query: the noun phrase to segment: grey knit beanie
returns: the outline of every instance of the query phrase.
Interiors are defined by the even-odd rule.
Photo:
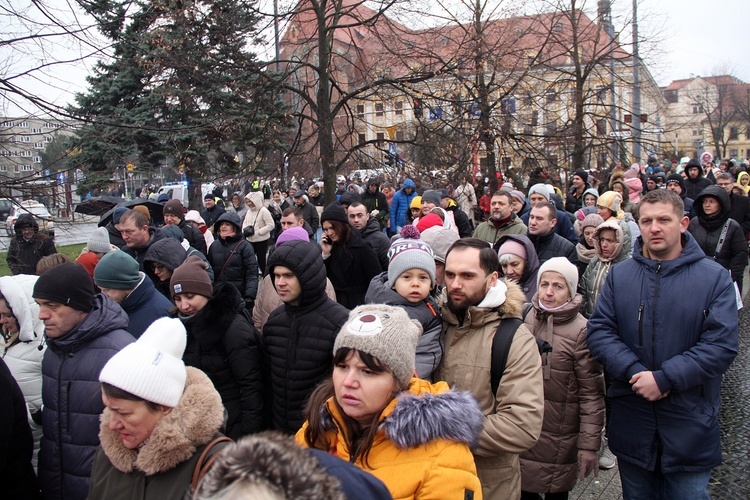
[[[546,185],[542,183],[534,184],[529,190],[528,195],[530,198],[532,194],[539,194],[545,197],[548,202],[550,199],[550,195],[549,190]]]
[[[392,243],[387,253],[389,261],[388,270],[388,284],[392,288],[400,275],[410,269],[417,269],[424,270],[430,277],[432,283],[434,284],[436,276],[435,256],[430,246],[421,240],[401,238]]]
[[[108,253],[111,249],[108,231],[103,227],[97,227],[89,238],[86,249],[91,252],[104,253]]]
[[[437,206],[440,207],[441,196],[439,191],[435,190],[426,190],[422,195],[422,202],[426,201],[432,203]]]
[[[415,372],[415,362],[416,348],[419,338],[422,333],[422,326],[418,321],[410,319],[407,313],[402,308],[385,305],[375,304],[368,304],[357,307],[351,312],[347,321],[342,327],[335,340],[333,351],[334,355],[340,348],[349,348],[372,355],[392,371],[395,378],[399,380],[406,387]]]

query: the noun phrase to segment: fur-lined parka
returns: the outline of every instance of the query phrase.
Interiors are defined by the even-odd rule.
[[[589,263],[579,283],[579,290],[585,302],[580,312],[587,318],[592,314],[599,294],[613,265],[629,258],[632,253],[632,246],[630,237],[625,233],[621,222],[613,217],[596,227],[595,234],[596,239],[594,245],[596,254]],[[603,256],[598,239],[604,229],[614,230],[617,241],[617,244],[611,256],[607,258]]]
[[[452,391],[444,381],[433,384],[413,377],[408,389],[390,402],[382,412],[379,424],[380,429],[364,462],[361,457],[352,463],[382,480],[395,499],[444,498],[481,498],[481,487],[469,447],[475,443],[483,424],[483,416],[474,398],[467,392]],[[328,452],[350,462],[342,414],[331,397],[322,410],[328,429],[328,438],[332,445]],[[307,421],[295,437],[302,446],[308,446],[304,437]]]
[[[601,365],[593,359],[586,343],[586,319],[579,313],[582,303],[582,296],[576,293],[574,299],[551,313],[540,308],[537,294],[532,299],[533,307],[525,317],[524,322],[534,336],[552,345],[552,352],[543,354],[544,402],[544,415],[542,433],[535,446],[521,455],[522,491],[541,493],[572,491],[577,479],[577,450],[599,451],[602,429],[604,422],[604,380]]]
[[[436,378],[457,389],[470,391],[477,400],[484,415],[484,427],[479,436],[478,445],[473,449],[479,477],[483,486],[483,495],[488,498],[519,499],[521,491],[519,454],[535,445],[541,431],[544,406],[543,384],[539,351],[534,337],[524,325],[519,326],[511,343],[506,365],[497,392],[492,394],[491,383],[492,341],[502,320],[509,317],[522,318],[525,296],[517,284],[501,279],[486,295],[482,302],[476,306],[471,306],[461,319],[446,304],[445,292],[441,297],[444,326],[444,353]]]
[[[214,294],[202,310],[190,317],[179,316],[187,330],[187,344],[183,358],[186,364],[200,369],[208,375],[221,397],[222,402],[228,414],[225,432],[232,440],[264,429],[264,391],[260,336],[253,326],[249,313],[244,310],[242,300],[235,287],[228,284],[219,284],[214,289]]]
[[[191,477],[198,459],[205,445],[218,435],[218,430],[222,424],[223,414],[221,399],[208,377],[198,369],[187,367],[187,378],[184,392],[177,406],[160,420],[143,446],[136,450],[125,448],[117,430],[109,429],[110,410],[106,409],[102,412],[99,436],[101,444],[95,458],[91,478],[91,485],[87,499],[126,500],[136,499],[151,500],[183,499],[189,491]]]

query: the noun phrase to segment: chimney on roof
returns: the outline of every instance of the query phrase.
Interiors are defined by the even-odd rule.
[[[603,31],[613,37],[613,32],[611,24],[611,0],[598,0],[598,22],[600,26]]]

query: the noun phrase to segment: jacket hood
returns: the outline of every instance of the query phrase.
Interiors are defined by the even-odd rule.
[[[717,218],[717,216],[712,217],[712,219],[721,219],[722,221],[729,217],[729,215],[731,208],[731,203],[729,195],[724,189],[716,185],[711,185],[702,190],[696,197],[694,201],[693,208],[698,217],[702,219],[707,217],[704,211],[703,204],[703,200],[708,196],[710,196],[718,199],[720,206],[720,211]]]
[[[31,225],[33,228],[35,233],[38,232],[39,228],[38,224],[35,218],[31,214],[27,213],[22,213],[17,219],[14,224],[14,230],[16,234],[20,234],[22,227]]]
[[[144,262],[154,262],[163,265],[168,269],[173,271],[185,261],[186,257],[186,251],[180,242],[170,237],[168,237],[153,243],[148,249],[144,257]],[[153,269],[149,266],[144,266],[144,270],[149,276],[153,276]]]
[[[216,221],[214,224],[214,230],[215,234],[219,235],[219,229],[220,223],[226,221],[232,223],[235,227],[237,231],[241,237],[242,229],[242,223],[238,215],[234,212],[224,212]]]
[[[632,258],[654,273],[658,267],[660,275],[665,276],[677,271],[686,265],[691,264],[707,257],[691,234],[686,230],[681,237],[682,250],[681,254],[675,259],[667,261],[659,261],[643,256],[643,239],[640,235],[634,244]]]
[[[484,423],[484,416],[472,394],[467,392],[451,390],[445,382],[431,383],[422,379],[412,378],[408,389],[401,393],[388,404],[381,414],[380,426],[386,436],[397,447],[404,450],[425,445],[435,440],[446,440],[466,444],[471,447],[476,444]],[[338,416],[337,420],[341,420],[340,415],[331,397],[326,404],[328,411],[328,424],[332,429],[336,429],[335,424],[330,419],[331,415]]]
[[[161,233],[163,237],[173,239],[179,242],[182,242],[186,236],[184,231],[181,226],[184,226],[184,221],[181,221],[181,225],[168,225],[161,228]]]
[[[103,294],[99,293],[94,296],[94,306],[91,312],[70,332],[63,337],[52,339],[47,337],[47,343],[51,348],[64,352],[76,352],[94,339],[118,329],[127,330],[129,322],[127,315],[121,307]]]
[[[594,245],[598,259],[603,262],[618,261],[625,257],[627,257],[629,249],[625,249],[625,239],[624,232],[619,222],[614,218],[610,218],[595,228],[595,236]],[[602,230],[609,229],[614,230],[617,243],[616,247],[612,254],[609,258],[604,258],[602,254],[601,246],[598,239]]]
[[[471,306],[466,313],[466,320],[458,318],[447,306],[447,296],[445,287],[440,297],[441,310],[444,321],[449,324],[458,325],[460,321],[468,322],[473,327],[479,327],[491,319],[490,316],[501,318],[513,317],[522,319],[523,309],[527,300],[519,285],[505,278],[500,278],[495,286],[487,294],[482,302],[476,306]]]
[[[300,298],[300,306],[312,304],[320,300],[324,295],[326,283],[326,272],[320,248],[314,243],[297,240],[283,243],[277,247],[269,259],[267,266],[274,282],[273,269],[277,266],[283,266],[289,268],[300,282],[302,290]]]
[[[621,178],[611,182],[611,186],[614,187],[615,183],[621,186],[623,190],[622,198],[623,198],[622,205],[631,200],[630,199],[630,189],[623,179]],[[612,190],[614,189],[609,189]]]
[[[254,208],[249,208],[250,211],[256,212],[260,210],[264,206],[264,202],[263,193],[259,191],[251,191],[245,196],[245,200],[251,200],[254,205]]]
[[[497,253],[502,244],[509,240],[522,244],[526,252],[526,263],[523,275],[520,280],[521,283],[526,283],[529,278],[535,279],[536,274],[540,266],[538,256],[532,242],[527,235],[521,234],[511,234],[502,236],[493,247]],[[498,266],[498,272],[501,277],[505,277],[500,266]]]
[[[404,188],[408,188],[409,187],[415,190],[416,190],[416,185],[412,179],[408,178],[404,181],[401,191],[402,189],[402,192]]]
[[[357,193],[349,191],[345,191],[341,196],[339,200],[339,204],[348,204],[350,205],[355,202],[362,202],[361,196]]]
[[[38,277],[31,275],[0,276],[0,292],[7,302],[8,306],[16,318],[19,326],[19,340],[22,342],[29,342],[34,341],[41,342],[44,331],[44,323],[38,318],[39,310],[39,306],[32,297],[33,287]]]
[[[740,184],[741,186],[741,180],[744,178],[748,178],[749,181],[750,179],[750,174],[747,173],[749,172],[743,171],[739,173],[737,177],[737,184]]]
[[[196,332],[195,338],[202,348],[209,348],[220,342],[236,318],[237,314],[244,313],[244,301],[238,289],[233,285],[226,283],[221,283],[215,286],[212,297],[202,309],[194,315],[183,320],[192,332]]]
[[[103,451],[116,469],[124,473],[130,473],[137,469],[149,476],[168,471],[189,459],[195,454],[197,448],[206,444],[215,436],[223,422],[223,408],[220,396],[205,373],[193,367],[186,367],[187,377],[184,392],[176,407],[159,421],[144,446],[137,451],[125,448],[117,430],[109,429],[111,411],[105,407],[101,417],[99,437]]]

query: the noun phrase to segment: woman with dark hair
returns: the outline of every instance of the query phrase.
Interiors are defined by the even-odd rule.
[[[321,223],[324,235],[321,241],[322,253],[327,273],[336,293],[337,302],[350,309],[365,303],[365,295],[371,280],[382,271],[378,257],[372,247],[363,241],[358,231],[353,230],[343,207],[336,203],[328,205],[321,215]]]
[[[153,323],[138,340],[122,349],[106,363],[99,377],[105,409],[102,414],[99,435],[100,446],[94,458],[88,499],[145,499],[174,500],[183,499],[190,490],[193,474],[205,449],[208,458],[226,445],[212,441],[220,436],[223,414],[220,397],[207,375],[194,367],[186,367],[181,358],[186,345],[186,332],[178,319],[162,318]]]
[[[334,364],[332,377],[320,385],[310,397],[307,409],[307,420],[296,437],[299,444],[329,452],[371,473],[385,484],[394,498],[471,498],[481,495],[481,488],[470,447],[475,442],[483,426],[484,417],[475,400],[469,393],[451,390],[445,382],[431,383],[414,377],[416,347],[421,328],[401,308],[383,305],[366,305],[353,310],[337,336],[334,346]]]

